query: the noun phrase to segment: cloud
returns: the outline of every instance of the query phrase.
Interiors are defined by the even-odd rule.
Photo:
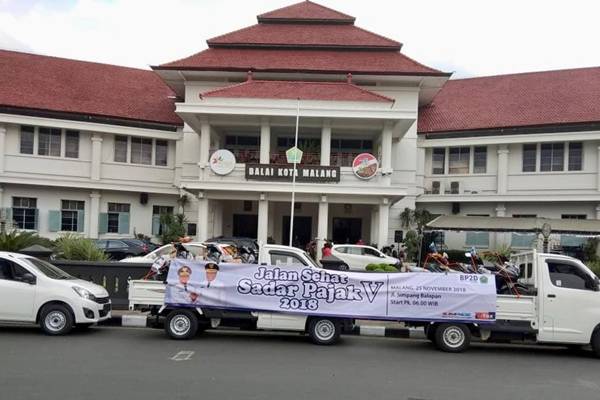
[[[403,52],[422,63],[444,70],[457,71],[457,76],[471,76],[600,65],[600,54],[597,49],[597,18],[600,8],[597,3],[581,0],[564,1],[506,0],[501,2],[457,0],[431,0],[426,2],[377,0],[320,0],[322,4],[357,17],[357,25],[400,41],[404,43]],[[70,0],[57,3],[53,1],[27,1],[16,10],[9,7],[10,2],[0,0],[0,25],[4,33],[0,38],[0,47],[13,46],[44,54],[145,68],[187,56],[206,48],[206,39],[256,23],[255,15],[292,3],[296,0],[263,0],[259,3],[234,0],[169,0]]]

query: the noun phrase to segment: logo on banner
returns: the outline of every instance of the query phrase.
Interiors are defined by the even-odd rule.
[[[226,175],[232,172],[235,167],[236,161],[234,154],[228,150],[222,149],[215,151],[211,156],[209,162],[210,168],[215,174],[220,175]]]
[[[352,164],[353,172],[358,178],[367,180],[373,178],[376,174],[379,166],[378,161],[375,156],[369,153],[361,153],[355,157]]]

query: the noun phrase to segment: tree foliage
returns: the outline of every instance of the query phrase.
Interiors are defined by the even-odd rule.
[[[110,258],[106,253],[97,247],[94,241],[75,234],[65,234],[58,238],[55,243],[56,259],[86,261],[106,261]]]
[[[52,249],[53,245],[51,240],[39,236],[36,234],[38,233],[14,230],[9,230],[11,231],[0,232],[0,251],[18,252],[30,246],[38,244]]]
[[[166,244],[171,243],[186,235],[186,223],[187,221],[184,214],[164,214],[160,216],[160,222],[162,229],[160,236],[161,244]]]

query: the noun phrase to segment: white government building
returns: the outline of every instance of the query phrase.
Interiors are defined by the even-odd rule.
[[[258,24],[208,40],[208,48],[189,57],[143,70],[0,50],[0,202],[3,216],[20,228],[53,238],[65,232],[79,232],[91,238],[124,238],[139,233],[158,235],[160,214],[185,212],[189,233],[201,240],[220,235],[248,236],[288,244],[292,178],[285,151],[293,147],[297,110],[299,106],[299,148],[303,150],[296,187],[294,243],[303,244],[314,238],[330,238],[337,242],[393,243],[403,208],[425,208],[436,214],[600,219],[600,67],[453,80],[449,74],[421,64],[401,53],[402,44],[357,27],[352,16],[306,1],[259,15]],[[487,233],[455,235],[448,247],[495,245]],[[528,238],[513,236],[513,246],[524,246]]]

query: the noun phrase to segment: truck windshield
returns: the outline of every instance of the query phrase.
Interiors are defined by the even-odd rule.
[[[25,258],[24,260],[27,264],[31,266],[46,276],[52,279],[77,279],[57,267],[45,261],[35,258]]]

